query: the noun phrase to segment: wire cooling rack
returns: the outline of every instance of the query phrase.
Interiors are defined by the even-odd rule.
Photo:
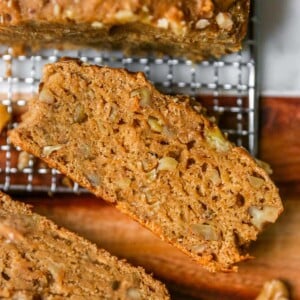
[[[6,106],[8,111],[12,116],[12,120],[2,132],[0,136],[0,189],[7,191],[25,191],[32,192],[36,191],[51,192],[75,192],[84,191],[77,184],[72,182],[57,171],[49,168],[40,161],[21,152],[12,145],[7,135],[7,131],[17,126],[21,115],[26,109],[27,102],[37,91],[41,76],[42,68],[45,64],[54,62],[64,56],[76,57],[86,62],[114,67],[124,67],[132,71],[143,71],[158,89],[166,93],[172,93],[189,94],[205,104],[209,112],[215,115],[221,128],[228,134],[229,139],[237,144],[246,148],[255,156],[257,145],[257,107],[256,62],[254,52],[254,40],[247,39],[243,51],[230,55],[218,60],[210,60],[195,64],[191,60],[176,59],[168,57],[157,58],[153,57],[129,57],[117,52],[111,52],[90,50],[72,51],[47,50],[32,54],[16,56],[11,55],[10,49],[2,48],[0,58],[0,103]]]

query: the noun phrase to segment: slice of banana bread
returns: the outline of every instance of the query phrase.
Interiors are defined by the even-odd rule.
[[[10,138],[14,144],[41,158],[51,166],[58,169],[98,196],[108,201],[114,202],[119,209],[140,222],[166,240],[178,247],[201,263],[210,270],[228,270],[235,263],[249,257],[244,250],[251,240],[255,240],[265,223],[274,222],[283,209],[277,189],[266,173],[244,149],[232,145],[222,134],[216,125],[208,120],[202,112],[200,105],[183,96],[167,96],[160,93],[147,81],[142,73],[130,73],[125,70],[87,65],[78,61],[66,59],[54,64],[47,65],[44,70],[43,81],[40,86],[39,97],[33,101],[23,121],[18,128],[10,132]]]
[[[24,204],[10,199],[10,197],[0,192],[0,299],[7,299],[125,299],[129,300],[148,299],[169,299],[168,293],[163,285],[145,273],[143,269],[134,267],[112,256],[104,250],[97,249],[95,245],[76,235],[64,229],[57,226],[46,218],[31,212],[30,208]]]
[[[158,52],[163,54],[188,57],[194,60],[200,60],[206,57],[221,55],[239,50],[247,31],[250,0],[154,0],[100,0],[77,1],[63,0],[55,1],[12,0],[8,1],[0,1],[0,44],[23,45],[35,48],[42,48],[52,46],[61,47],[65,45],[91,47],[110,49],[123,49],[132,52]]]

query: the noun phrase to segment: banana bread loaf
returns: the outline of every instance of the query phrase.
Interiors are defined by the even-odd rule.
[[[10,197],[0,192],[0,299],[7,299],[126,299],[130,300],[145,299],[169,299],[168,293],[163,285],[145,273],[142,268],[136,268],[112,256],[104,250],[99,250],[94,245],[80,237],[62,228],[58,228],[55,224],[43,217],[31,212],[28,206],[10,199]]]
[[[125,70],[87,65],[79,61],[67,59],[45,67],[38,99],[33,100],[29,109],[19,127],[9,133],[14,144],[42,159],[52,167],[56,168],[98,196],[115,203],[118,208],[143,224],[164,239],[175,245],[204,265],[210,270],[227,270],[235,263],[248,257],[244,250],[251,240],[255,240],[265,223],[274,222],[282,210],[282,204],[276,188],[266,173],[244,149],[232,145],[222,134],[216,125],[205,117],[199,104],[184,96],[169,96],[161,94],[147,81],[142,73],[130,73]]]
[[[54,46],[70,45],[90,47],[99,47],[105,49],[124,49],[133,52],[156,52],[176,56],[185,56],[194,60],[199,60],[211,56],[219,56],[229,52],[238,51],[241,47],[242,40],[246,36],[248,19],[250,0],[166,0],[162,1],[156,0],[142,0],[110,1],[90,0],[86,1],[64,0],[41,1],[23,0],[11,0],[7,1],[0,1],[0,44],[23,45],[35,48]]]

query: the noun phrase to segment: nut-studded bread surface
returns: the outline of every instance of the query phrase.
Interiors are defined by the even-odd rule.
[[[70,0],[48,1],[15,0],[13,1],[0,1],[0,43],[11,45],[23,45],[38,48],[63,45],[92,47],[108,49],[124,49],[133,52],[156,52],[171,55],[188,57],[194,60],[200,60],[206,57],[222,55],[229,52],[238,51],[241,47],[241,43],[247,32],[247,28],[250,0],[163,0],[127,0],[123,1],[115,0],[96,0],[80,1]]]
[[[0,299],[122,299],[126,300],[149,299],[169,299],[168,293],[163,285],[145,273],[142,268],[136,268],[102,250],[97,249],[94,245],[82,238],[64,229],[57,226],[46,218],[31,212],[30,208],[24,204],[10,199],[10,197],[0,192]]]
[[[185,96],[169,96],[161,94],[147,81],[142,73],[130,73],[125,70],[88,65],[75,60],[66,59],[54,64],[46,65],[38,98],[32,101],[29,109],[18,128],[10,132],[10,138],[14,144],[39,157],[53,167],[58,169],[98,196],[115,203],[118,208],[191,256],[210,270],[228,270],[235,263],[248,257],[244,249],[250,241],[255,240],[265,224],[276,220],[283,208],[276,188],[266,173],[244,149],[234,146],[225,138],[216,125],[208,120],[202,112],[201,106]]]

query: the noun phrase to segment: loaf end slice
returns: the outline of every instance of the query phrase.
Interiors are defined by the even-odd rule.
[[[232,269],[234,264],[249,257],[246,251],[248,244],[255,239],[266,223],[274,223],[283,209],[277,189],[267,174],[244,149],[233,145],[226,139],[216,125],[207,118],[199,104],[184,96],[169,96],[161,94],[147,81],[142,73],[130,73],[124,70],[89,65],[73,60],[63,60],[45,67],[38,98],[33,100],[28,111],[19,127],[10,132],[10,138],[14,144],[42,159],[52,167],[56,168],[96,195],[116,204],[119,209],[132,217],[167,241],[178,247],[211,271]]]
[[[10,197],[0,192],[0,268],[1,272],[0,281],[0,299],[112,299],[158,299],[169,299],[168,293],[163,285],[145,273],[142,268],[136,268],[112,256],[106,251],[97,249],[93,244],[78,236],[64,229],[57,226],[46,218],[31,212],[30,208],[24,204],[10,199]]]
[[[26,46],[36,49],[48,47],[89,47],[104,49],[121,49],[130,53],[156,53],[175,56],[182,56],[194,60],[200,60],[210,57],[218,57],[222,55],[240,50],[247,31],[249,12],[250,0],[183,0],[179,1],[175,0],[138,0],[114,1],[110,0],[94,1],[77,1],[61,0],[57,3],[50,1],[37,1],[19,0],[17,1],[0,1],[0,43],[12,46]]]

